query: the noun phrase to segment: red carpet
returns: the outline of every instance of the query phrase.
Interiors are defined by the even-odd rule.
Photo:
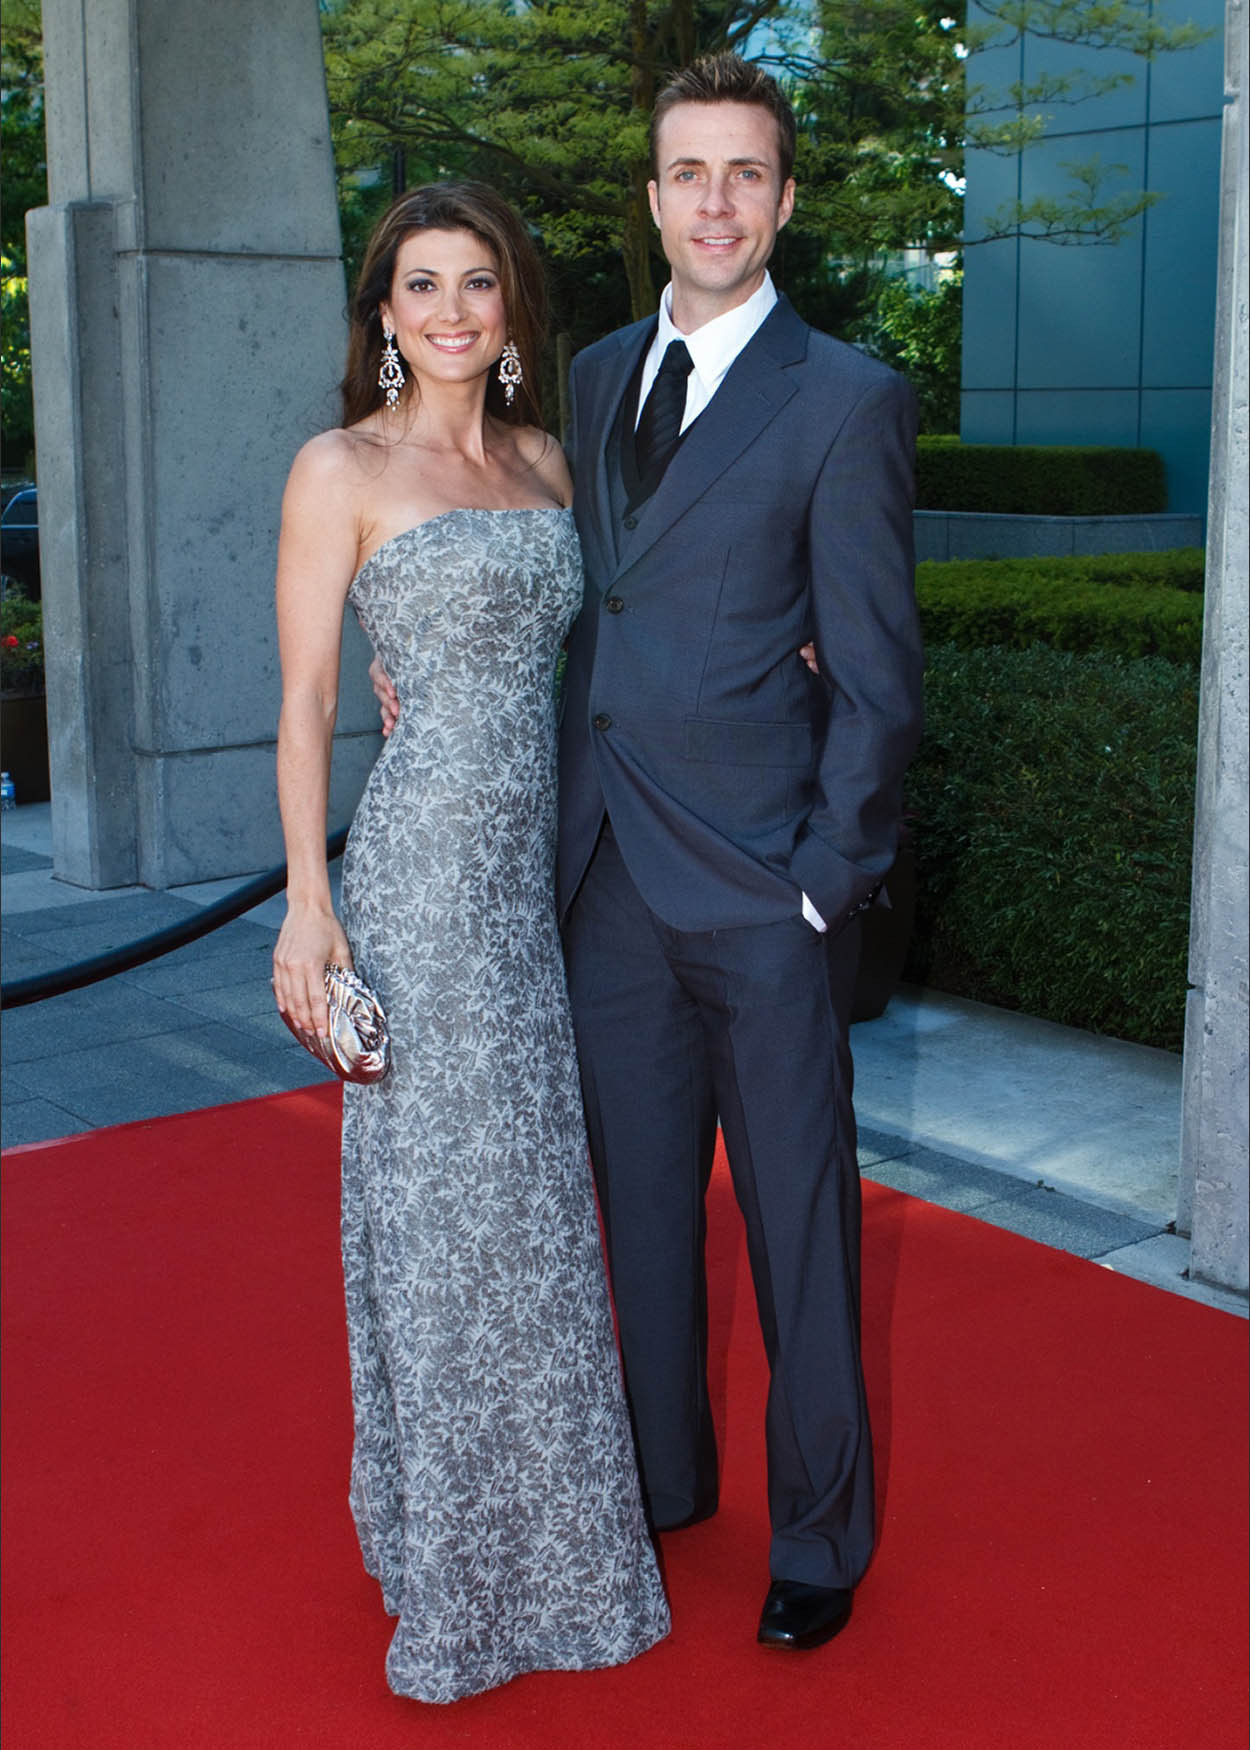
[[[5,1728],[9,1750],[219,1750],[554,1746],[867,1747],[1233,1747],[1246,1743],[1246,1324],[992,1228],[870,1185],[866,1190],[865,1337],[882,1487],[881,1545],[845,1636],[814,1655],[767,1654],[752,1643],[767,1575],[761,1442],[762,1367],[736,1219],[723,1175],[713,1186],[719,1396],[727,1438],[724,1505],[715,1520],[665,1539],[664,1559],[677,1627],[668,1642],[627,1668],[598,1674],[535,1676],[445,1710],[390,1698],[381,1675],[390,1624],[360,1567],[345,1500],[350,1428],[337,1245],[336,1088],[323,1088],[14,1151],[5,1159]]]

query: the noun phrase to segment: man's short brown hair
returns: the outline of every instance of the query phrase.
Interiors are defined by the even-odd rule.
[[[653,176],[658,180],[659,170],[657,148],[659,126],[664,116],[676,105],[688,102],[707,104],[734,102],[757,105],[770,111],[777,125],[781,182],[783,187],[792,174],[796,142],[796,121],[791,105],[775,79],[761,68],[730,52],[701,57],[676,74],[656,97],[650,124],[649,144]]]

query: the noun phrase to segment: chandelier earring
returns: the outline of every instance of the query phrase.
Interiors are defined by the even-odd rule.
[[[514,401],[516,389],[522,385],[524,380],[523,369],[519,352],[514,342],[509,338],[504,347],[499,360],[498,378],[503,388],[506,403],[510,408]]]
[[[383,330],[385,342],[381,357],[381,366],[378,379],[378,387],[384,391],[387,408],[393,408],[397,405],[405,380],[399,353],[394,344],[394,330],[385,324]]]

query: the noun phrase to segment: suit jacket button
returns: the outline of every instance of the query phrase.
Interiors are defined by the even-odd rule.
[[[632,530],[636,528],[638,521],[637,515],[633,514],[629,514],[624,517],[623,521],[625,529]]]
[[[611,727],[612,720],[609,715],[602,713],[598,713],[592,718],[593,727],[599,731],[605,731]]]
[[[624,609],[624,601],[618,596],[613,595],[606,598],[604,606],[607,612],[614,614],[618,614]]]

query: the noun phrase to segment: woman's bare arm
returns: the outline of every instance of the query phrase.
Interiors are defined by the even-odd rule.
[[[306,445],[294,463],[284,496],[278,557],[276,603],[283,686],[277,757],[278,796],[288,863],[287,912],[274,952],[274,990],[278,1007],[297,1025],[323,1036],[329,1031],[323,972],[327,962],[352,965],[347,939],[332,906],[325,848],[332,742],[337,704],[342,618],[358,550],[350,452],[341,433],[330,432]]]

